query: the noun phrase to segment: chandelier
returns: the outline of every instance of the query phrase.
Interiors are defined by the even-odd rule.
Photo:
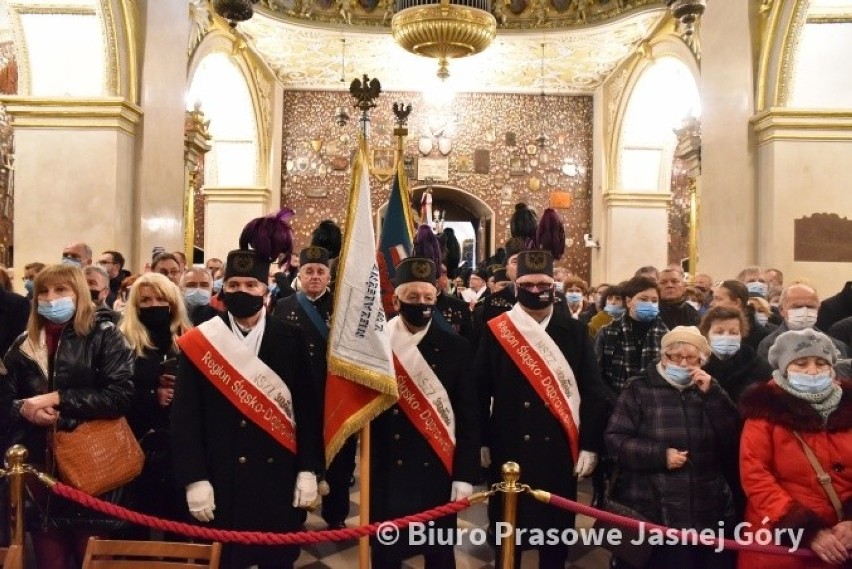
[[[214,0],[213,4],[213,8],[216,13],[228,21],[231,29],[235,28],[238,23],[251,19],[254,13],[252,5],[258,2],[258,0]]]
[[[693,41],[696,23],[704,13],[706,8],[706,0],[664,0],[674,17],[679,21],[681,28],[681,33],[688,44]]]
[[[394,39],[401,47],[414,54],[437,59],[439,63],[438,78],[445,79],[449,76],[448,60],[473,55],[484,51],[496,36],[496,19],[491,13],[491,0],[397,0],[397,10],[391,22],[391,26]]]

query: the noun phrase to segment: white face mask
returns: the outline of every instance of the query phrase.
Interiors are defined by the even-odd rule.
[[[817,309],[805,307],[788,310],[786,319],[787,327],[791,330],[797,331],[811,328],[815,325],[817,318]]]

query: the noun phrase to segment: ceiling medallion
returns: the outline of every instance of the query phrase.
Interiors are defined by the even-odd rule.
[[[230,28],[234,29],[238,23],[246,21],[253,17],[253,10],[252,5],[258,2],[258,0],[214,0],[213,4],[213,8],[216,13],[224,19],[228,20]]]
[[[465,57],[482,52],[488,47],[496,36],[496,19],[491,13],[491,0],[430,0],[426,5],[420,0],[400,0],[398,4],[400,9],[393,17],[391,24],[394,40],[402,47],[411,53],[439,60],[438,78],[444,79],[449,76],[448,59]]]

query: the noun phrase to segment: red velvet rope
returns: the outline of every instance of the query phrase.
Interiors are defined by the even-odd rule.
[[[676,535],[683,543],[683,537],[687,535],[690,540],[694,539],[694,532],[687,533],[683,530],[676,529],[650,522],[644,522],[595,508],[554,494],[550,494],[549,504],[560,508],[607,522],[625,528],[636,530],[644,523],[645,535],[650,529],[668,532],[664,535]],[[817,557],[812,551],[804,548],[791,552],[788,547],[776,545],[746,544],[730,539],[721,539],[725,549],[748,551],[766,554],[805,557]],[[718,547],[719,538],[709,539],[699,537],[699,542],[704,545]]]
[[[432,520],[459,512],[471,506],[469,499],[462,499],[416,514],[384,522],[376,522],[365,526],[335,530],[305,531],[286,533],[223,530],[167,520],[139,513],[96,498],[63,483],[58,482],[50,488],[56,494],[86,507],[119,519],[161,530],[211,541],[249,545],[294,545],[311,544],[329,541],[342,541],[375,534],[380,526],[391,524],[401,529],[415,522],[425,523]]]

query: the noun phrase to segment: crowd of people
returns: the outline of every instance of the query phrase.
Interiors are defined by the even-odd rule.
[[[605,508],[617,500],[648,521],[676,528],[731,532],[740,521],[750,522],[750,530],[800,529],[801,545],[814,551],[814,558],[725,551],[699,545],[656,546],[647,568],[852,567],[852,367],[848,358],[852,333],[852,282],[827,300],[806,280],[785,282],[781,271],[750,266],[731,279],[685,274],[680,266],[642,267],[622,282],[592,286],[557,263],[563,252],[541,230],[518,234],[513,219],[513,237],[496,254],[470,271],[458,266],[432,231],[418,232],[413,254],[395,268],[393,311],[386,326],[401,394],[407,395],[372,421],[370,515],[375,522],[412,514],[471,495],[475,485],[499,481],[501,465],[512,460],[521,466],[524,484],[574,499],[579,479],[592,479],[595,505]],[[321,496],[321,514],[330,529],[345,528],[357,449],[353,436],[326,468],[322,437],[329,333],[342,235],[335,223],[326,220],[297,255],[289,237],[270,250],[246,239],[223,260],[211,258],[202,266],[187,266],[184,255],[158,250],[145,270],[131,275],[118,251],[105,251],[96,259],[86,243],[68,244],[58,264],[28,263],[23,270],[26,298],[0,286],[0,425],[5,445],[26,444],[33,464],[55,474],[50,436],[92,420],[125,416],[147,457],[140,477],[101,497],[144,513],[221,528],[282,532],[299,530]],[[148,539],[151,533],[52,497],[35,483],[28,486],[27,521],[39,569],[76,568],[90,535]],[[371,540],[372,567],[397,568],[411,556],[424,555],[426,568],[454,568],[453,545],[412,545],[405,529],[394,546]],[[222,567],[292,568],[299,547],[227,546]],[[574,515],[521,495],[516,526],[526,530],[575,527]],[[519,552],[537,548],[540,568],[565,567],[569,545],[538,542],[517,538]],[[491,528],[503,517],[500,494],[488,500]],[[455,528],[456,516],[445,516],[435,527]],[[423,408],[433,411],[431,425],[422,420]]]

